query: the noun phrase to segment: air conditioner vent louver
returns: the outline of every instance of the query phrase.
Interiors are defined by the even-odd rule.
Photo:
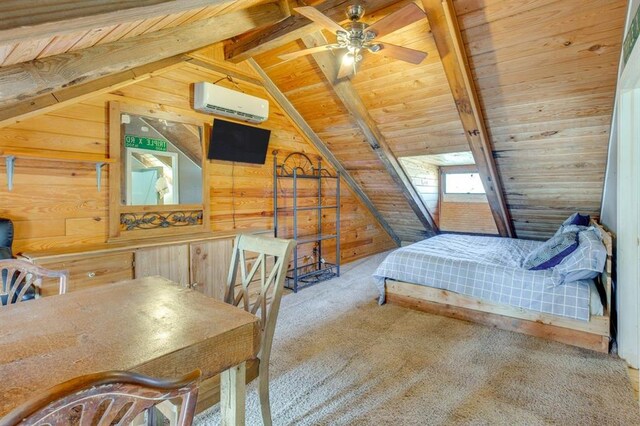
[[[202,82],[195,84],[194,95],[194,109],[203,112],[217,114],[245,121],[256,123],[264,122],[268,117],[269,106],[267,100],[239,92],[209,83]]]
[[[264,121],[261,117],[253,114],[249,114],[241,111],[236,111],[226,108],[211,104],[207,104],[206,106],[210,111],[217,112],[224,114],[232,115],[240,117],[244,117],[251,121],[256,121],[260,122]]]

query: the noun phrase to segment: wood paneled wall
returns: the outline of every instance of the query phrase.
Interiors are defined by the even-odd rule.
[[[577,210],[598,217],[599,212],[626,1],[622,0],[548,0],[516,2],[507,0],[454,0],[455,7],[508,205],[518,238],[547,239],[565,218]],[[400,157],[465,151],[469,149],[454,101],[427,20],[423,19],[386,37],[384,41],[428,52],[429,56],[418,66],[384,58],[384,51],[377,55],[365,53],[360,71],[350,80],[396,156]],[[282,63],[276,55],[304,49],[302,42],[294,42],[255,57],[258,62],[343,164],[362,185],[377,207],[403,239],[416,238],[415,220],[382,166],[310,57],[305,57]],[[384,10],[365,15],[365,21],[371,23],[402,7],[408,1],[400,1]]]
[[[417,190],[434,220],[435,224],[439,226],[439,192],[440,188],[439,183],[439,167],[435,165],[429,164],[419,158],[405,157],[400,159],[402,166],[409,176],[416,190]]]
[[[495,222],[492,215],[489,205],[485,198],[484,202],[465,202],[464,200],[452,201],[442,200],[440,214],[440,227],[441,231],[463,232],[467,233],[498,234]]]
[[[16,226],[14,251],[35,251],[60,247],[81,247],[87,244],[105,242],[107,234],[108,197],[108,167],[104,167],[101,192],[97,192],[93,165],[88,164],[16,159],[13,192],[7,191],[4,163],[0,169],[0,215],[12,219]],[[209,124],[214,116],[196,113],[192,108],[192,83],[200,81],[215,81],[225,76],[205,68],[186,63],[180,67],[104,95],[99,95],[71,106],[0,129],[0,147],[26,147],[45,150],[107,155],[107,102],[112,101],[141,105],[198,118]],[[273,156],[268,155],[266,165],[253,165],[216,161],[211,162],[209,179],[212,227],[214,231],[257,228],[272,228],[273,214]],[[394,243],[343,182],[342,203],[342,261],[348,261],[394,247]],[[315,156],[317,152],[294,127],[278,106],[270,100],[270,119],[261,126],[272,130],[269,152],[277,148],[280,160],[291,151],[303,151]],[[253,78],[258,78],[247,65],[233,65],[221,62],[222,53],[219,45],[198,52],[197,57]],[[263,87],[238,80],[239,88],[249,94],[269,98]],[[223,79],[219,84],[232,88],[233,84]]]
[[[500,0],[455,0],[455,6],[491,140],[510,212],[518,238],[547,239],[565,218],[577,210],[595,218],[599,216],[612,112],[626,5],[625,0],[578,0],[519,2]]]
[[[507,201],[518,237],[542,239],[552,234],[563,219],[576,210],[598,217],[600,204],[626,1],[622,0],[546,0],[519,2],[504,0],[455,0],[455,7]],[[367,53],[361,68],[352,83],[396,157],[466,151],[468,147],[449,86],[426,18],[385,37],[385,41],[429,52],[427,59],[418,66]],[[283,64],[276,55],[305,48],[299,40],[255,58],[359,184],[401,239],[409,241],[424,238],[424,228],[311,57],[304,57]],[[5,173],[0,174],[0,213],[16,220],[18,251],[103,242],[106,233],[107,189],[105,168],[102,193],[96,192],[92,165],[16,160],[15,190],[7,193]],[[117,100],[193,115],[210,122],[211,117],[191,111],[190,86],[194,81],[215,80],[224,75],[187,64],[149,79],[0,130],[0,147],[21,147],[106,155],[106,101]],[[211,169],[211,218],[215,230],[271,226],[271,157],[265,167],[213,162]],[[124,26],[31,43],[32,47],[0,46],[0,60],[5,64],[55,53],[172,25],[215,11],[206,10],[133,25],[129,34]],[[354,257],[388,248],[392,242],[351,194],[344,190],[343,242],[358,246],[344,256]],[[272,118],[264,125],[273,129],[273,145],[284,153],[298,149],[315,152],[272,101]],[[364,17],[366,22],[372,23],[407,4],[406,0]],[[200,57],[221,64],[222,53],[218,47],[201,52]],[[268,97],[262,87],[241,83],[246,92]],[[256,77],[246,65],[231,66],[235,71]]]
[[[367,54],[360,71],[350,80],[396,157],[465,151],[469,149],[436,47],[430,35],[428,21],[424,19],[384,38],[389,42],[428,52],[430,56],[419,66],[385,58],[381,55]],[[276,55],[304,49],[304,43],[297,41],[258,56],[255,59],[344,166],[361,185],[376,207],[403,241],[418,241],[424,238],[424,228],[402,195],[401,191],[391,178],[353,119],[347,111],[312,58],[304,57],[283,63]],[[364,21],[372,23],[405,5],[407,1],[401,1],[376,13],[365,14]]]

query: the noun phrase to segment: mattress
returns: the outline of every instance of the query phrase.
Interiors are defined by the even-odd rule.
[[[388,255],[373,275],[380,294],[379,303],[384,303],[385,278],[438,288],[498,303],[579,320],[588,321],[591,313],[602,312],[602,306],[592,279],[559,284],[559,278],[552,270],[530,271],[521,267],[525,257],[542,243],[537,241],[505,238],[447,234],[443,234],[396,250]]]

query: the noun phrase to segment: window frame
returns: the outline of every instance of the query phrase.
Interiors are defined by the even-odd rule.
[[[439,202],[486,202],[486,189],[484,193],[446,193],[446,174],[456,174],[479,173],[476,165],[463,165],[461,166],[440,166],[439,181]]]
[[[443,194],[450,195],[469,195],[473,196],[480,195],[487,195],[483,185],[482,188],[483,192],[447,192],[446,179],[447,175],[477,175],[480,180],[481,185],[482,183],[481,178],[478,172],[468,171],[459,171],[453,172],[449,171],[442,174],[443,178],[442,182]]]

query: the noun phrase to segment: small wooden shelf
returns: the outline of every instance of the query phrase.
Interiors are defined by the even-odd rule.
[[[115,161],[100,154],[82,154],[73,152],[55,151],[47,151],[26,149],[14,148],[7,148],[3,149],[0,149],[0,157],[4,157],[13,156],[17,158],[24,158],[58,161],[94,163],[111,163]]]
[[[18,158],[49,161],[62,162],[70,162],[95,164],[96,172],[96,184],[99,193],[101,189],[101,169],[103,165],[114,162],[114,160],[98,154],[83,154],[60,151],[47,151],[16,148],[0,149],[0,157],[5,158],[8,190],[11,191],[13,188],[13,180],[15,161]]]

